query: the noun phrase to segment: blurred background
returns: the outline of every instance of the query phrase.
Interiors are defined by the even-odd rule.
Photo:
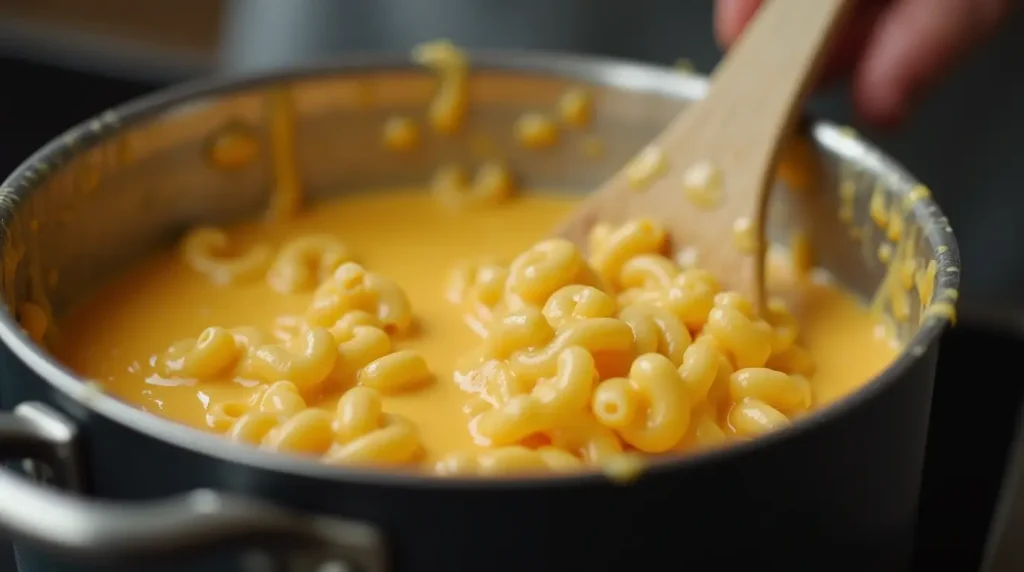
[[[721,55],[712,37],[712,0],[247,0],[1,0],[0,9],[0,128],[0,173],[6,174],[40,145],[69,126],[122,101],[168,84],[215,73],[236,73],[312,59],[336,57],[357,50],[405,51],[416,42],[445,36],[466,47],[529,48],[589,53],[669,64],[685,56],[700,72],[710,71]],[[812,106],[815,114],[855,126],[931,186],[958,233],[965,262],[964,299],[970,302],[1024,307],[1024,147],[1024,74],[1024,15],[1020,10],[997,38],[955,70],[924,102],[910,123],[897,131],[879,132],[858,125],[842,88],[818,95]],[[0,572],[8,563],[0,546]]]

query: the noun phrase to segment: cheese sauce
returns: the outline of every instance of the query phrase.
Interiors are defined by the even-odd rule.
[[[417,323],[415,334],[395,341],[396,349],[414,349],[424,356],[437,381],[423,390],[383,397],[384,411],[404,416],[419,429],[426,466],[454,452],[479,451],[467,429],[466,394],[451,379],[458,360],[479,344],[479,337],[467,327],[458,311],[445,299],[444,290],[449,271],[463,260],[492,255],[506,261],[547,235],[577,202],[566,194],[526,194],[487,209],[448,210],[426,192],[408,189],[349,195],[272,222],[256,222],[226,229],[240,250],[260,242],[278,246],[292,238],[316,233],[335,235],[351,247],[361,265],[396,281],[408,294]],[[96,381],[108,392],[144,410],[199,429],[209,430],[206,414],[213,404],[247,400],[257,389],[235,381],[203,382],[173,380],[154,374],[157,358],[179,339],[196,337],[206,326],[253,326],[272,332],[282,316],[301,315],[309,302],[309,294],[280,294],[263,280],[219,286],[186,265],[178,249],[170,248],[138,264],[77,305],[61,320],[52,348],[56,355],[83,377]],[[776,290],[783,289],[800,326],[800,342],[812,355],[816,368],[811,380],[814,407],[824,406],[856,390],[887,366],[898,351],[868,309],[849,294],[822,280],[791,280],[778,271],[772,281]],[[333,411],[339,395],[326,395],[315,405]]]

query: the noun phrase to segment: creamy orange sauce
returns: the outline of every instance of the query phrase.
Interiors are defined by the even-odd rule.
[[[424,356],[438,381],[420,391],[383,397],[384,411],[405,416],[419,429],[427,466],[453,452],[478,450],[467,427],[469,416],[462,410],[468,396],[451,379],[458,360],[481,342],[443,295],[449,271],[460,262],[491,255],[508,260],[544,236],[574,207],[575,199],[554,194],[518,196],[499,206],[485,209],[451,210],[424,191],[400,190],[347,196],[297,213],[293,218],[248,224],[226,229],[240,250],[259,243],[278,246],[292,237],[323,233],[337,236],[352,248],[361,264],[396,281],[407,291],[417,323],[414,335],[394,341],[396,349],[414,349]],[[264,279],[219,287],[186,265],[177,249],[170,248],[143,261],[73,308],[61,322],[51,342],[57,356],[82,376],[100,383],[109,393],[152,413],[201,429],[208,429],[206,415],[212,404],[246,400],[256,389],[233,381],[188,383],[161,378],[154,367],[158,358],[174,341],[195,337],[208,326],[254,326],[271,332],[280,316],[301,315],[309,303],[309,293],[282,294],[272,289]],[[854,391],[882,370],[897,352],[866,307],[846,293],[821,281],[805,280],[789,287],[787,296],[800,325],[800,344],[809,350],[817,366],[811,380],[814,407],[825,405]],[[333,411],[339,395],[322,395],[316,405]]]

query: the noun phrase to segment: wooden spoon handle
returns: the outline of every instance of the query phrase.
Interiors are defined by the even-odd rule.
[[[714,72],[711,83],[713,95],[734,98],[733,102],[718,101],[719,105],[730,107],[741,114],[750,113],[749,121],[731,121],[726,124],[743,131],[735,140],[746,140],[752,148],[771,149],[782,133],[790,128],[801,105],[819,77],[819,73],[829,52],[828,43],[851,10],[856,0],[766,0],[738,40]],[[775,121],[763,121],[768,117]]]

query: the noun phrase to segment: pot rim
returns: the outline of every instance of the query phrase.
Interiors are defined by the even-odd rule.
[[[510,490],[525,487],[561,487],[606,484],[613,482],[596,469],[578,473],[527,475],[504,477],[439,477],[422,472],[328,465],[315,460],[265,451],[229,442],[219,436],[148,413],[95,388],[34,345],[16,321],[6,301],[0,300],[0,340],[30,369],[64,397],[122,427],[189,451],[257,469],[318,479],[372,486],[436,489]],[[175,85],[123,103],[65,131],[22,162],[0,186],[0,229],[5,229],[15,215],[18,202],[43,183],[52,169],[121,129],[214,96],[243,91],[267,84],[384,70],[405,71],[422,69],[405,55],[392,52],[354,55],[327,61],[234,76],[213,76]],[[485,70],[548,75],[626,90],[660,94],[676,98],[702,96],[707,90],[707,78],[663,66],[619,59],[530,50],[468,50],[471,72]],[[950,322],[946,317],[934,316],[926,321],[889,365],[852,394],[798,419],[789,427],[752,440],[693,454],[648,458],[641,475],[688,470],[739,457],[785,442],[845,415],[875,397],[899,379],[938,339]],[[955,300],[959,279],[959,254],[956,241],[937,205],[929,197],[914,203],[914,216],[931,223],[922,226],[938,268],[934,299]],[[916,182],[903,167],[843,127],[826,122],[814,122],[814,135],[840,154],[867,157],[880,170],[893,173],[905,181]]]

